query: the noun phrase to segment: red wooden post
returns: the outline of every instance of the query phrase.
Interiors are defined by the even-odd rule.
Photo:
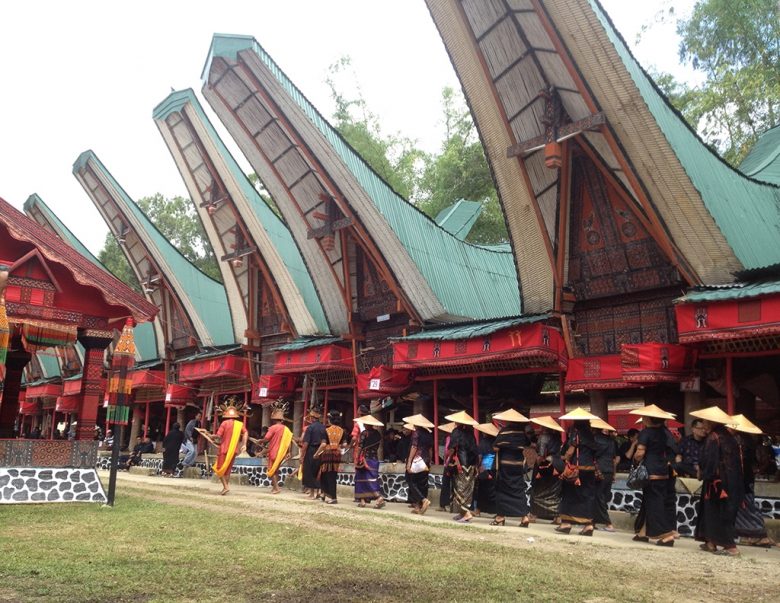
[[[559,373],[559,404],[560,414],[562,415],[566,413],[565,388],[565,377],[564,373]],[[566,439],[566,430],[562,434],[562,442],[565,443]]]
[[[145,410],[144,431],[144,438],[149,437],[149,427],[150,413],[150,409],[151,401],[147,401]]]
[[[357,386],[353,387],[353,418],[357,418],[358,416],[358,397]]]
[[[325,389],[324,400],[323,418],[326,418],[328,413],[329,397],[329,389]]]
[[[733,391],[733,358],[730,356],[726,356],[726,379],[727,401],[727,414],[731,415],[735,415],[735,401]]]
[[[479,423],[478,393],[478,379],[476,376],[472,378],[472,404],[473,418]],[[479,442],[479,434],[481,433],[475,430],[474,432],[476,441]]]
[[[438,405],[438,380],[433,380],[433,410],[434,436],[434,460],[435,464],[440,464],[439,449],[439,432],[438,428],[439,424]]]
[[[170,428],[171,406],[167,406],[166,417],[166,422],[164,431],[164,435],[166,435],[167,437]]]

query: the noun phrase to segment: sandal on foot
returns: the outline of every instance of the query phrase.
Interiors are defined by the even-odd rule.
[[[557,526],[554,530],[555,532],[563,534],[569,534],[571,531],[571,526],[566,527],[564,528],[560,526]]]
[[[669,547],[674,547],[674,539],[668,540],[663,540],[661,539],[655,542],[656,546]]]
[[[632,539],[633,541],[642,542],[649,542],[649,538],[646,536],[642,536],[638,534],[636,534]]]
[[[707,543],[703,543],[699,545],[699,547],[702,551],[710,553],[714,553],[717,551],[716,547],[712,547]]]
[[[493,519],[495,520],[491,521],[489,525],[494,526],[504,526],[506,521],[505,519],[499,520],[501,521]]]
[[[419,515],[424,515],[428,509],[431,503],[427,498],[422,501],[419,511]]]
[[[593,536],[594,529],[592,528],[589,530],[581,530],[579,533],[580,536],[591,537]]]
[[[526,521],[524,522],[520,522],[518,525],[518,527],[523,528],[529,528],[530,524],[530,521]]]
[[[384,500],[381,501],[376,503],[375,502],[374,507],[376,509],[382,509],[386,504]]]
[[[735,548],[733,549],[724,549],[714,552],[715,555],[724,556],[736,557],[740,556],[740,552]]]

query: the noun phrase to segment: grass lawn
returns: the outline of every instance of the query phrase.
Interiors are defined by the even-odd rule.
[[[620,581],[618,572],[608,576],[589,571],[587,559],[567,558],[578,577],[576,583],[560,583],[562,557],[534,550],[522,551],[479,541],[452,540],[444,528],[439,535],[417,534],[409,521],[393,526],[335,517],[320,521],[321,529],[291,525],[238,514],[225,505],[225,512],[148,501],[137,495],[119,495],[115,509],[83,504],[5,506],[0,512],[0,600],[93,601],[251,601],[274,598],[282,600],[432,600],[465,601],[504,600],[582,600],[585,594],[598,592],[606,579]],[[642,592],[633,592],[630,599],[643,599]]]

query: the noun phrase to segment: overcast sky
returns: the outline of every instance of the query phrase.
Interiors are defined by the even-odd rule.
[[[97,254],[108,230],[93,205],[71,173],[73,161],[83,150],[92,149],[134,200],[160,191],[167,196],[186,195],[186,188],[151,117],[152,109],[174,89],[194,88],[200,97],[200,76],[213,32],[253,35],[316,106],[328,117],[333,109],[325,79],[330,64],[348,54],[370,110],[380,117],[383,131],[415,138],[425,150],[435,151],[442,138],[440,91],[445,86],[459,86],[439,35],[422,0],[362,0],[148,1],[29,0],[3,3],[0,12],[0,72],[4,78],[0,96],[0,196],[20,209],[28,196],[37,192],[84,244]],[[642,25],[649,23],[669,0],[601,0],[621,32],[632,47]],[[634,50],[642,65],[678,73],[677,42],[672,25],[656,26]],[[689,10],[693,0],[675,2],[677,12]],[[208,115],[227,139],[219,122],[201,96]]]

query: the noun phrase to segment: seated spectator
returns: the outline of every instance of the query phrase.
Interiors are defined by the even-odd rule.
[[[637,447],[639,430],[632,428],[627,431],[627,438],[620,446],[618,450],[619,461],[617,467],[617,472],[628,472],[630,469],[632,464],[632,460]]]
[[[389,427],[384,431],[383,438],[383,457],[386,462],[395,462],[398,460],[397,451],[398,442],[401,436],[394,428]]]
[[[125,468],[128,470],[132,466],[140,465],[142,458],[142,454],[154,452],[154,446],[149,437],[146,437],[139,441],[134,447],[128,459],[127,459]]]
[[[678,447],[680,453],[676,455],[674,469],[682,477],[699,477],[699,458],[707,436],[707,431],[704,421],[700,419],[694,419],[691,424],[691,433],[682,438]]]
[[[106,436],[103,442],[103,446],[108,449],[111,449],[113,446],[114,438],[112,430],[108,429],[106,432]]]

